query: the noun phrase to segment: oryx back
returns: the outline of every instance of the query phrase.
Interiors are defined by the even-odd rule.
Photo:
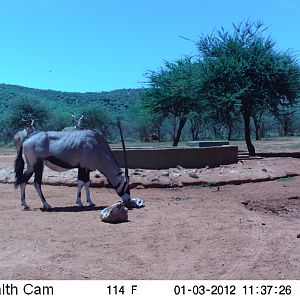
[[[91,170],[100,169],[109,170],[112,172],[117,172],[119,168],[107,143],[104,137],[95,131],[89,130],[76,130],[74,131],[66,131],[60,132],[56,131],[42,132],[37,132],[29,138],[24,141],[23,148],[25,157],[34,164],[37,160],[42,160],[50,163],[49,166],[54,165],[64,169],[79,168],[85,168]]]

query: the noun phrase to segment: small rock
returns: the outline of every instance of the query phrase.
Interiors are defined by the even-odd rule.
[[[138,176],[143,175],[139,172],[134,172],[130,175],[137,175]]]
[[[179,165],[178,165],[175,167],[179,170],[185,169],[181,166]]]
[[[165,171],[161,173],[161,176],[167,176],[165,177],[169,176],[169,172],[167,171]]]
[[[262,225],[266,225],[266,223],[262,223]]]
[[[267,172],[267,169],[265,168],[262,169],[263,172]]]
[[[151,179],[151,182],[159,182],[159,178],[155,177],[156,178]]]
[[[173,177],[177,178],[175,177],[180,177],[182,175],[179,173],[175,173],[174,172]]]
[[[189,172],[188,175],[193,178],[198,178],[197,172],[193,171],[191,172]]]
[[[248,205],[250,201],[243,201],[240,203],[246,206]]]
[[[146,188],[142,185],[139,185],[134,188],[138,189],[144,189]]]
[[[100,212],[100,217],[103,222],[115,223],[122,222],[126,222],[128,219],[128,209],[124,206],[123,202],[120,201],[116,203],[111,205],[104,209]]]
[[[300,234],[299,235],[298,233],[297,238],[300,238]]]

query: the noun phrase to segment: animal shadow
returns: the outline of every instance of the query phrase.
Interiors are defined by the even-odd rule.
[[[99,211],[104,209],[108,206],[95,206],[89,207],[91,206],[85,206],[80,208],[77,206],[70,206],[68,207],[52,207],[49,211],[43,208],[39,209],[44,212],[78,212],[95,211]]]

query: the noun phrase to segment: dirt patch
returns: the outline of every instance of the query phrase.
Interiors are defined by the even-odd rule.
[[[91,188],[91,196],[97,207],[78,209],[75,205],[76,187],[43,185],[44,193],[53,208],[52,212],[40,211],[41,203],[32,184],[27,187],[27,199],[32,210],[24,211],[20,208],[19,191],[14,190],[13,184],[0,184],[0,237],[0,279],[7,279],[244,279],[300,279],[300,241],[297,237],[300,233],[299,202],[300,192],[299,188],[300,177],[296,176],[293,180],[260,182],[216,187],[203,187],[189,186],[185,187],[132,189],[132,196],[144,198],[146,207],[128,211],[128,222],[119,224],[109,224],[101,222],[99,211],[117,200],[117,195],[112,189],[102,188]],[[284,166],[291,162],[280,160],[273,161]],[[213,179],[213,171],[209,170]]]
[[[289,198],[285,199],[275,198],[271,200],[253,201],[245,202],[245,206],[250,210],[259,211],[263,212],[267,214],[271,214],[281,216],[288,216],[293,217],[300,218],[300,196],[290,196]]]

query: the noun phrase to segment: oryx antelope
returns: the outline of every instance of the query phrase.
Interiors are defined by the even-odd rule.
[[[81,117],[79,119],[75,117],[75,116],[71,111],[72,115],[72,119],[75,123],[75,126],[71,127],[66,127],[62,130],[64,131],[71,130],[76,130],[83,129],[83,124],[85,120],[84,114],[82,113]]]
[[[31,120],[26,120],[22,119],[26,126],[24,129],[17,132],[14,137],[15,145],[17,149],[17,152],[19,152],[25,138],[34,131],[36,130],[35,125],[35,119],[32,118],[31,114],[29,115],[30,119]]]
[[[91,198],[89,189],[90,185],[90,180],[89,180],[86,182],[83,181],[78,179],[78,186],[77,200],[76,202],[79,207],[82,207],[81,196],[81,191],[84,185],[86,192],[86,199],[90,206],[94,206],[93,205]],[[72,121],[75,122],[75,126],[70,127],[66,127],[61,131],[79,130],[83,129],[83,123],[85,120],[84,114],[82,113],[80,118],[78,119],[71,110],[70,112],[72,115]],[[51,169],[50,163],[49,162],[45,162],[46,165]],[[56,168],[58,172],[59,171],[64,171],[64,169],[60,169],[60,170]],[[82,170],[78,169],[78,177],[79,179],[79,173]],[[53,165],[52,168],[53,170]]]
[[[85,187],[85,191],[87,202],[91,205],[89,206],[93,206],[92,199],[91,201],[90,186],[90,180],[87,182],[81,181],[83,180],[78,180],[78,186],[77,184],[78,190],[77,197],[77,204],[78,206],[82,206],[81,201],[81,199],[78,200],[78,198],[81,198],[81,191],[83,186]],[[72,121],[75,122],[75,126],[69,127],[65,127],[62,131],[76,130],[80,130],[83,129],[82,126],[83,123],[85,119],[85,118],[82,112],[80,119],[79,117],[79,119],[75,117],[74,113],[70,111],[70,112],[72,115]],[[49,166],[49,162],[45,164],[48,166]],[[79,173],[79,168],[78,171]]]
[[[81,199],[81,190],[83,186],[90,181],[90,172],[94,170],[98,170],[105,175],[110,183],[115,189],[117,193],[122,199],[125,206],[130,208],[135,207],[139,207],[135,201],[130,198],[128,169],[125,161],[125,174],[116,161],[107,142],[103,136],[96,131],[90,130],[75,130],[73,131],[50,131],[46,132],[42,131],[35,131],[23,141],[23,145],[17,155],[15,162],[16,187],[20,185],[21,189],[21,203],[24,209],[28,208],[25,198],[25,188],[28,181],[34,173],[34,185],[43,204],[45,210],[51,209],[42,192],[41,187],[44,162],[49,167],[54,170],[78,168],[78,189],[76,202],[78,206],[82,206]],[[24,162],[22,154],[23,152],[27,163],[25,173],[24,170]],[[89,205],[93,205],[91,199],[87,199]],[[123,147],[124,152],[125,154],[125,147]]]

